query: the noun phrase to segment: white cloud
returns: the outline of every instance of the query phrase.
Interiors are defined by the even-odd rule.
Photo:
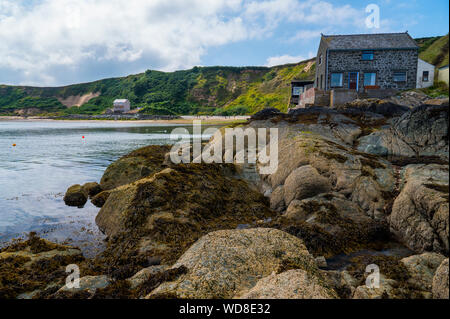
[[[270,57],[267,59],[266,66],[270,67],[273,66],[287,64],[292,63],[296,63],[307,60],[315,56],[314,55],[311,51],[308,56],[309,57],[299,56],[283,55]]]
[[[314,0],[267,0],[263,1],[249,0],[94,0],[43,0],[31,2],[27,0],[0,0],[0,82],[45,85],[65,84],[79,81],[96,79],[103,76],[128,74],[142,71],[148,68],[170,71],[198,65],[209,48],[249,39],[269,37],[282,22],[300,22],[322,25],[354,22],[358,17],[358,11],[347,5],[338,7],[324,1]],[[289,56],[272,58],[287,61]]]

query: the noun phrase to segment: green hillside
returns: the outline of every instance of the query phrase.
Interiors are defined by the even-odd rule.
[[[126,98],[130,100],[133,108],[139,107],[143,113],[164,115],[181,114],[224,114],[228,115],[253,113],[266,107],[276,107],[286,111],[290,93],[290,80],[294,78],[305,78],[312,79],[314,75],[314,69],[312,60],[300,63],[274,67],[195,67],[189,70],[172,72],[164,72],[148,70],[144,73],[125,77],[101,80],[90,83],[72,85],[63,87],[49,88],[6,86],[0,86],[0,114],[13,114],[25,109],[33,109],[34,114],[99,114],[111,107],[114,99],[119,98]],[[63,105],[60,101],[72,97],[81,96],[90,93],[99,93],[100,95],[91,99],[80,107],[75,106],[69,107]]]
[[[437,67],[441,67],[449,64],[449,35],[441,37],[422,38],[416,40],[420,47],[419,53],[419,57],[423,60],[436,66]]]

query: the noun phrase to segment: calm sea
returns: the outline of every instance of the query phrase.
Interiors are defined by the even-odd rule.
[[[37,231],[42,237],[79,246],[89,255],[95,253],[94,248],[101,247],[102,235],[98,230],[94,220],[99,209],[88,202],[82,209],[65,206],[63,200],[64,192],[70,185],[81,184],[92,181],[99,181],[107,166],[121,156],[137,148],[152,144],[166,144],[173,143],[170,139],[170,132],[176,127],[185,127],[192,133],[191,126],[160,124],[144,124],[121,122],[69,122],[47,121],[0,121],[0,245],[31,231]]]

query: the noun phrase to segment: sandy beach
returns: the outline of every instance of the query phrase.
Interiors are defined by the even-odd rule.
[[[28,118],[17,116],[0,116],[0,121],[41,121],[64,122],[72,122],[70,123],[79,122],[115,122],[134,123],[138,124],[153,123],[159,123],[182,124],[189,124],[196,120],[201,120],[205,124],[221,124],[241,122],[246,122],[250,116],[188,116],[182,116],[178,119],[150,120],[119,120],[101,119],[103,120],[95,119],[90,120],[86,119],[78,119],[74,120],[62,119],[54,119],[38,117],[26,117]]]

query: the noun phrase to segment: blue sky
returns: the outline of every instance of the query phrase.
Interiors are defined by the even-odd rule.
[[[251,65],[274,65],[299,61],[315,56],[321,33],[328,34],[341,34],[391,32],[409,32],[414,38],[448,34],[449,16],[449,2],[444,0],[422,0],[404,1],[384,0],[376,1],[312,0],[113,0],[0,0],[0,83],[45,86],[63,85],[137,73],[150,69],[169,71],[189,68],[196,65],[230,65],[234,66]],[[368,15],[365,10],[369,4],[376,4],[380,10],[380,28],[367,28],[365,21]]]

